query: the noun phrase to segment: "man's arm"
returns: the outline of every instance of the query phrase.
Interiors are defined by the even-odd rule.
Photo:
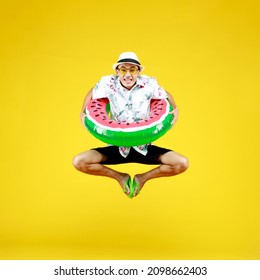
[[[169,92],[166,91],[168,96],[168,99],[173,108],[173,111],[171,112],[174,116],[174,120],[173,120],[172,124],[175,124],[177,120],[178,116],[178,109],[176,104],[172,96]]]
[[[87,94],[84,100],[82,108],[80,114],[81,123],[82,123],[85,128],[85,119],[86,113],[85,115],[85,110],[89,102],[92,98],[92,93],[93,87]]]

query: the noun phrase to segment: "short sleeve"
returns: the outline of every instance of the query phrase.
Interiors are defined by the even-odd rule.
[[[101,78],[94,87],[92,93],[92,97],[93,99],[106,98],[108,93],[108,87],[109,85],[108,80],[109,82],[108,76],[105,76]]]
[[[166,92],[158,83],[156,79],[157,78],[151,78],[150,83],[150,84],[152,91],[153,95],[152,93],[152,99],[166,99],[168,96]]]

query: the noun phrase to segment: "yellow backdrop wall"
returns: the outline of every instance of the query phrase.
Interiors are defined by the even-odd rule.
[[[54,1],[5,0],[1,2],[0,14],[1,42],[0,46],[1,80],[0,109],[1,131],[0,259],[260,259],[259,148],[259,14],[259,1],[193,0],[163,1],[151,2],[147,0],[138,2],[94,0]],[[128,199],[114,180],[86,175],[75,170],[71,163],[74,155],[95,146],[105,145],[90,135],[80,124],[79,114],[85,94],[103,75],[112,74],[112,66],[122,51],[135,51],[145,68],[144,74],[156,77],[159,83],[173,95],[180,111],[179,119],[175,127],[155,143],[172,149],[187,156],[190,161],[190,169],[182,175],[150,181],[136,199]],[[149,167],[135,164],[114,167],[135,174],[149,169]]]

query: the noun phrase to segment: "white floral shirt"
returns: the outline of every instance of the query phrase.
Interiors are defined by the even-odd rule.
[[[114,119],[118,121],[126,121],[130,123],[136,121],[146,118],[150,112],[150,103],[151,99],[163,99],[167,98],[167,94],[165,90],[161,87],[160,87],[155,78],[149,77],[144,75],[138,76],[137,81],[134,87],[130,90],[124,88],[121,84],[118,75],[108,75],[110,76],[105,76],[97,83],[93,89],[93,99],[104,98],[108,98],[110,103],[110,107],[111,113]],[[132,147],[140,153],[146,156],[147,152],[147,144],[143,145],[137,146]],[[131,147],[119,147],[120,154],[125,158],[129,153]]]

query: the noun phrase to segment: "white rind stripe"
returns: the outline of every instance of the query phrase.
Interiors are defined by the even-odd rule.
[[[131,123],[129,123],[130,128],[115,128],[101,124],[91,117],[88,109],[86,109],[87,118],[97,126],[103,129],[107,130],[116,131],[133,132],[147,129],[152,127],[158,124],[163,122],[163,121],[169,113],[170,104],[167,102],[166,107],[166,112],[162,115],[160,116],[159,120],[152,122],[151,123],[147,125],[143,125],[139,126],[131,127]]]

